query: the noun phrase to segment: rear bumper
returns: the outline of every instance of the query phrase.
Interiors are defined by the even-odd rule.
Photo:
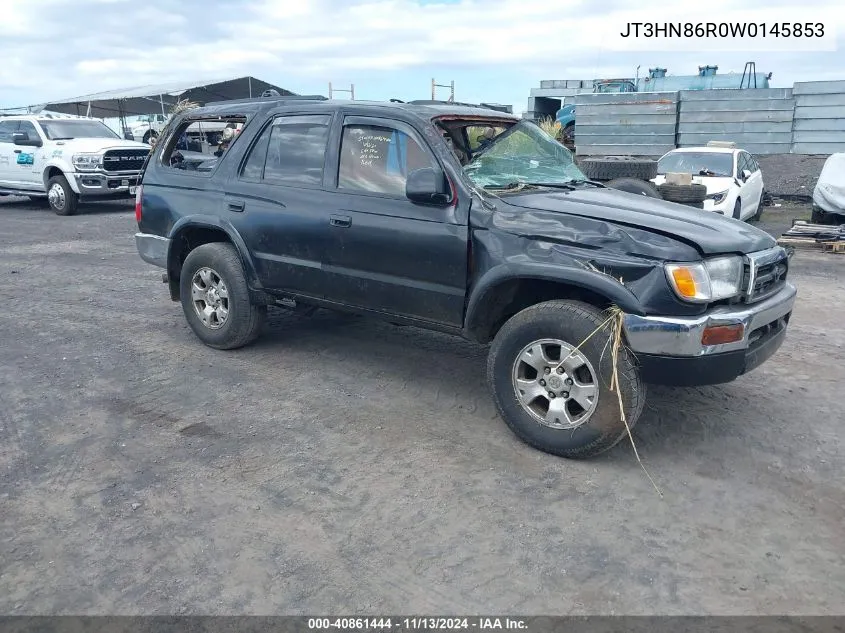
[[[718,384],[729,382],[759,366],[775,353],[783,342],[797,293],[794,285],[787,283],[778,293],[756,304],[746,306],[717,308],[699,317],[689,318],[625,315],[624,326],[627,343],[636,356],[643,380],[650,383],[683,386]],[[735,342],[716,345],[702,344],[702,336],[706,328],[720,325],[743,325],[743,338]]]
[[[136,233],[135,238],[137,249],[141,258],[148,263],[166,269],[169,248],[171,240],[157,235],[141,233]]]

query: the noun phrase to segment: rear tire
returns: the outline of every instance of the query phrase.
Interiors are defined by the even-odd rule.
[[[217,242],[201,245],[190,252],[184,262],[180,277],[180,298],[186,320],[198,338],[209,347],[220,349],[235,349],[251,343],[259,336],[266,317],[266,306],[252,304],[246,277],[239,255],[230,243]]]
[[[58,215],[63,216],[69,216],[75,214],[78,208],[79,196],[71,188],[66,178],[62,175],[56,175],[49,179],[47,186],[48,198],[49,207]]]
[[[761,194],[757,209],[754,215],[750,220],[755,222],[760,220],[762,216],[764,208],[764,204],[765,192],[761,192]]]
[[[555,300],[531,306],[508,320],[495,337],[488,356],[487,377],[499,414],[507,425],[521,440],[542,451],[569,458],[589,458],[609,449],[627,435],[625,423],[621,420],[617,393],[609,391],[612,372],[611,352],[606,347],[611,336],[610,324],[582,343],[608,316],[600,310],[582,302]],[[617,368],[626,420],[632,429],[640,415],[645,401],[645,388],[633,358],[622,346],[619,351]],[[561,374],[557,370],[558,364],[565,368]],[[551,389],[555,396],[551,398],[546,389]],[[544,373],[547,362],[551,373]],[[570,360],[559,362],[568,356]]]
[[[657,161],[652,159],[642,159],[623,156],[619,157],[587,158],[580,162],[579,166],[582,171],[589,179],[599,181],[607,181],[622,178],[633,178],[647,181],[657,177]]]
[[[658,199],[662,199],[662,196],[658,190],[652,183],[642,180],[631,178],[620,178],[604,183],[608,187],[630,193]]]

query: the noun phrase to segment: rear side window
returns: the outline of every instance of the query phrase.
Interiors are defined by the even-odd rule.
[[[17,130],[20,122],[16,120],[9,120],[7,121],[0,121],[0,142],[9,143],[13,143],[13,135]]]
[[[331,115],[292,115],[277,117],[261,134],[253,147],[242,168],[241,177],[248,180],[259,180],[271,183],[299,186],[321,186],[323,178],[323,172],[331,119]]]
[[[404,197],[407,174],[417,169],[437,166],[428,153],[412,138],[403,132],[392,128],[366,125],[352,125],[344,127],[340,154],[338,188],[362,191],[373,193]]]

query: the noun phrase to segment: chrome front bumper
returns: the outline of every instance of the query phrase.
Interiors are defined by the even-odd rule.
[[[97,196],[121,194],[129,195],[130,188],[136,187],[140,178],[140,172],[117,172],[113,173],[103,172],[77,172],[72,174],[80,196]]]
[[[634,353],[675,357],[699,357],[749,349],[761,329],[777,323],[792,312],[797,292],[795,286],[787,282],[782,289],[772,296],[757,303],[718,307],[701,316],[691,317],[638,316],[628,314],[624,315],[624,330],[628,345]],[[735,342],[716,345],[703,345],[702,334],[709,326],[744,325],[744,338]]]
[[[147,263],[166,269],[168,253],[171,240],[157,235],[141,233],[135,233],[136,246],[140,256]]]

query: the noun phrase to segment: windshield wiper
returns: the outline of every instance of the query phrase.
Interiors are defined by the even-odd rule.
[[[524,183],[535,187],[556,188],[571,190],[574,190],[575,188],[569,180],[565,182],[558,183],[536,182]]]
[[[58,141],[63,140],[72,140],[76,137],[55,137],[50,140]]]
[[[513,190],[521,188],[530,187],[536,187],[537,185],[520,181],[513,181],[505,184],[497,185],[490,185],[484,186],[485,189],[492,190]]]
[[[606,188],[606,185],[600,182],[584,179],[570,179],[559,185],[555,185],[549,184],[543,186],[566,186],[573,189],[580,185],[587,185],[599,188]]]

